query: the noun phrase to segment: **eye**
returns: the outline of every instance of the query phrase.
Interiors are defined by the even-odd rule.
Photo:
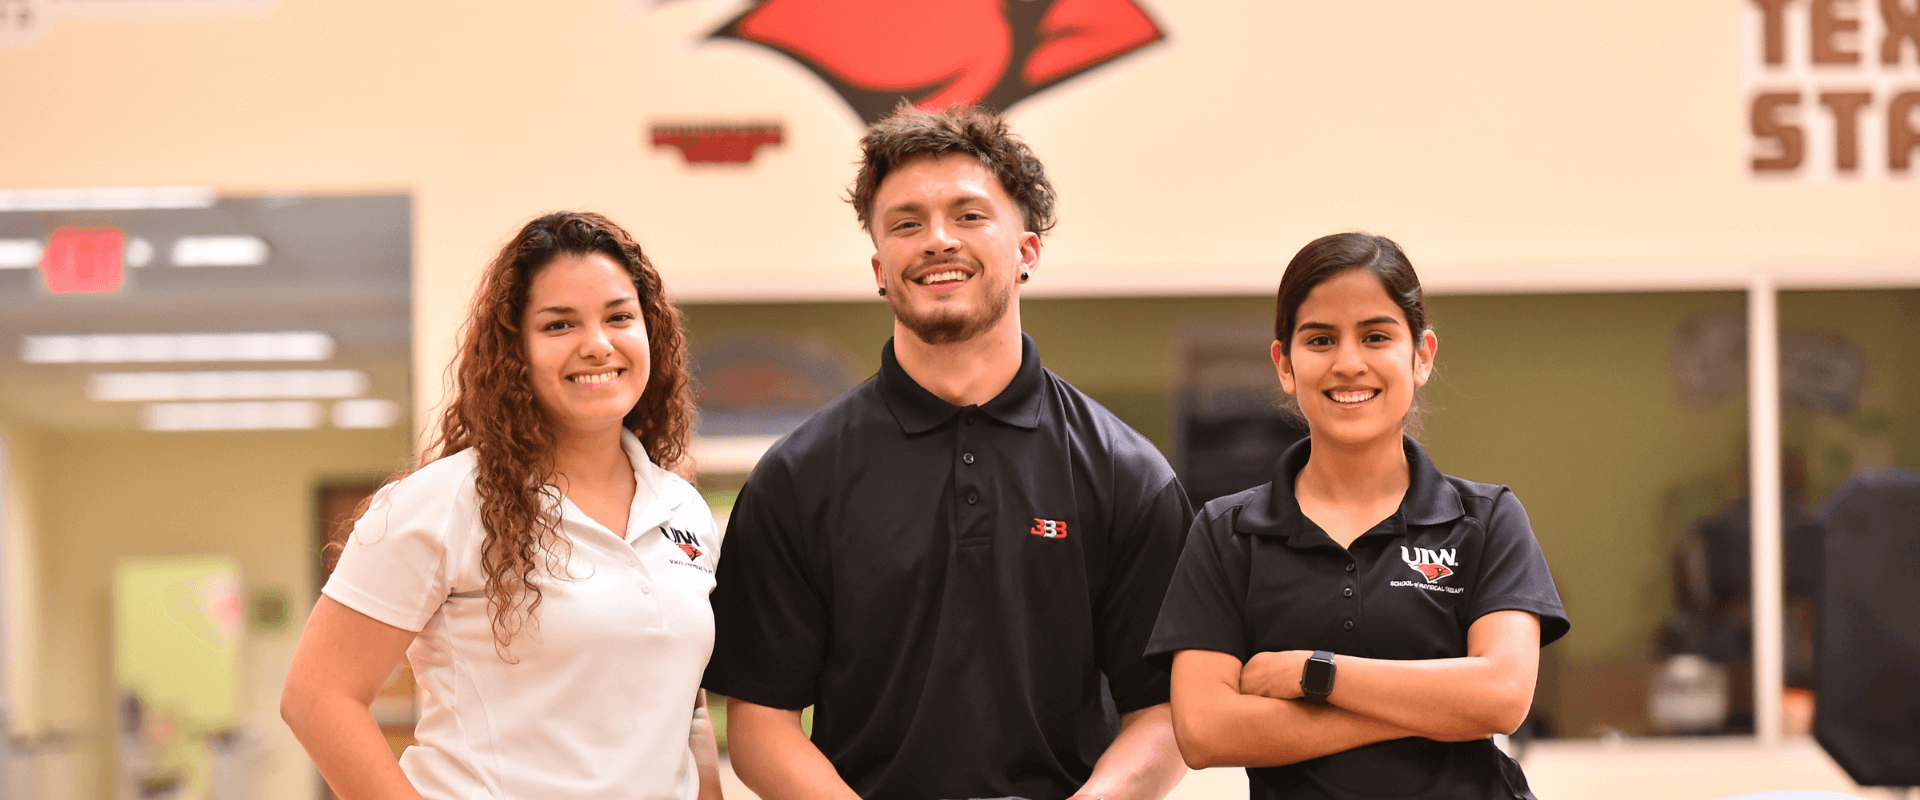
[[[563,320],[553,320],[540,327],[541,332],[552,332],[562,330],[571,326],[570,322]]]
[[[918,227],[918,222],[911,220],[903,220],[893,224],[889,231],[896,232],[903,232]]]
[[[624,323],[633,321],[636,318],[634,312],[622,311],[613,314],[609,317],[608,321],[612,323]]]
[[[1385,332],[1377,331],[1369,333],[1363,341],[1371,344],[1380,343],[1389,343],[1394,339],[1391,335]]]
[[[986,215],[977,211],[966,211],[959,216],[962,221],[983,221],[987,219]]]
[[[1308,346],[1315,347],[1322,347],[1331,346],[1333,343],[1333,338],[1325,334],[1316,334],[1309,337],[1305,342]]]

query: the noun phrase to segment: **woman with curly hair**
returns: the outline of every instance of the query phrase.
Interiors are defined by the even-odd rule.
[[[717,757],[698,684],[714,639],[709,596],[720,543],[711,513],[697,492],[672,471],[686,464],[692,408],[679,312],[664,296],[659,276],[630,234],[599,215],[561,212],[530,221],[488,266],[463,332],[454,388],[426,463],[383,487],[365,506],[300,640],[282,699],[282,715],[341,798],[718,798]],[[415,677],[424,695],[414,745],[395,760],[369,710],[371,701],[410,645]]]

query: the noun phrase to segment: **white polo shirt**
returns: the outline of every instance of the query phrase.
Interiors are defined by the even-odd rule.
[[[713,624],[709,602],[721,541],[709,509],[693,486],[651,462],[637,438],[628,432],[621,437],[637,482],[625,537],[616,536],[560,495],[560,531],[572,546],[566,560],[548,556],[558,575],[535,573],[542,595],[535,622],[513,637],[505,660],[497,653],[486,601],[473,449],[434,462],[381,490],[357,524],[323,593],[376,620],[415,632],[450,663],[412,662],[423,695],[415,745],[400,757],[401,768],[427,800],[581,800],[697,797],[698,777],[688,741],[696,691],[712,648]]]

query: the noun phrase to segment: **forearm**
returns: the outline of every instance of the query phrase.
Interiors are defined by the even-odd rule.
[[[1336,707],[1236,693],[1218,696],[1204,709],[1175,719],[1181,753],[1189,766],[1196,769],[1219,766],[1262,767],[1286,765],[1341,752],[1374,743],[1418,735],[1402,727]]]
[[[1214,651],[1188,650],[1177,653],[1173,665],[1172,720],[1181,753],[1187,765],[1196,769],[1217,766],[1263,767],[1290,764],[1374,743],[1416,735],[1395,725],[1338,708],[1242,693],[1242,662],[1233,655]]]
[[[1534,684],[1531,673],[1521,675],[1486,657],[1398,661],[1336,656],[1337,676],[1329,704],[1397,725],[1427,737],[1442,740],[1476,739],[1514,731],[1530,710]]]
[[[1089,779],[1074,796],[1087,800],[1161,800],[1187,773],[1175,740],[1169,704],[1159,704],[1131,712],[1123,716],[1119,733],[1097,762]]]
[[[728,731],[730,759],[736,774],[747,787],[764,800],[860,800],[841,778],[831,763],[810,740],[801,726],[799,711],[768,707],[728,698]]]
[[[710,715],[706,703],[706,693],[702,690],[697,692],[690,730],[689,747],[695,761],[699,784],[698,800],[722,800],[723,796],[719,776],[719,764],[716,739]]]
[[[336,795],[343,800],[420,800],[420,796],[401,771],[393,752],[365,704],[353,698],[342,695],[329,696],[290,689],[282,698],[282,716]]]

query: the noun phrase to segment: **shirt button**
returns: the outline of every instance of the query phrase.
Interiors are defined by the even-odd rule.
[[[645,594],[650,594],[652,590],[651,584],[645,584],[644,582],[641,586],[641,591]],[[1349,627],[1352,625],[1349,621]]]
[[[1343,589],[1343,596],[1348,597],[1353,596],[1354,590],[1350,587],[1346,587],[1348,588]]]
[[[1350,619],[1343,622],[1343,629],[1350,631],[1354,628],[1354,622]]]
[[[977,504],[979,497],[977,493],[970,493],[967,498],[967,501],[969,505]]]
[[[975,462],[975,456],[969,452],[963,454],[962,459],[964,463],[970,465]]]
[[[1345,571],[1351,572],[1355,570],[1355,564],[1349,563],[1345,565]]]

